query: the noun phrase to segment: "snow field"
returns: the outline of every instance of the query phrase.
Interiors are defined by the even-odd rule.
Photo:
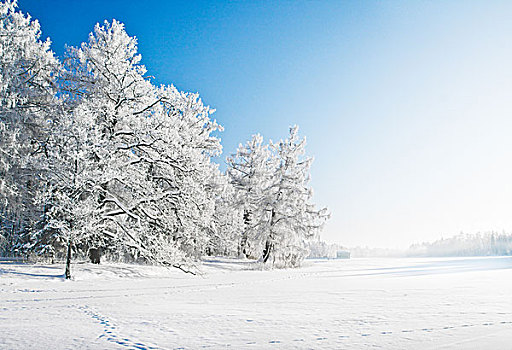
[[[222,259],[204,260],[202,276],[190,276],[175,269],[121,264],[77,264],[73,266],[74,281],[65,281],[62,276],[63,266],[0,263],[0,349],[50,348],[55,349],[83,348],[90,349],[196,349],[204,348],[271,349],[511,349],[512,339],[512,257],[492,258],[309,260],[299,269],[265,271],[250,261]]]

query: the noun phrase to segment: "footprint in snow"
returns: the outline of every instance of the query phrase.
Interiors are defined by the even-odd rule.
[[[82,306],[78,308],[82,310],[89,316],[97,321],[103,326],[103,334],[98,337],[101,338],[105,337],[107,341],[112,342],[125,347],[132,349],[145,350],[152,349],[156,349],[155,347],[149,346],[139,342],[134,342],[127,338],[122,338],[115,334],[116,327],[111,324],[112,322],[105,317],[100,314],[93,311],[86,306]]]
[[[134,349],[143,350],[154,349],[156,348],[147,347],[143,345],[132,345],[132,347],[136,348]]]

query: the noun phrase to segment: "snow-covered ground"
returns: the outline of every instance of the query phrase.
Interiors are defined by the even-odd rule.
[[[106,349],[113,348],[152,349],[198,348],[273,349],[512,349],[512,257],[496,257],[491,258],[423,259],[383,259],[321,260],[307,261],[302,269],[265,271],[257,270],[254,264],[246,261],[214,259],[204,261],[203,276],[193,276],[159,267],[118,264],[77,264],[73,266],[74,281],[65,281],[62,277],[63,265],[30,265],[0,262],[0,349],[66,349],[77,348]]]

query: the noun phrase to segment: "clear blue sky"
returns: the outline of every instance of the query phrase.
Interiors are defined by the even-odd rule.
[[[225,1],[55,1],[19,0],[20,8],[40,20],[44,36],[52,39],[54,52],[63,54],[65,44],[76,45],[85,40],[96,22],[114,18],[125,23],[128,33],[137,37],[144,64],[158,83],[172,83],[182,90],[199,92],[205,103],[217,109],[216,118],[226,129],[222,134],[224,156],[235,151],[238,144],[256,133],[275,140],[285,136],[289,126],[296,123],[308,140],[308,153],[315,157],[312,172],[315,201],[330,208],[332,216],[322,238],[351,246],[358,245],[393,247],[465,232],[512,229],[512,2],[506,1]]]

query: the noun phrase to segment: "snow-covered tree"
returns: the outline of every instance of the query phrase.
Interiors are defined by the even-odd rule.
[[[150,201],[145,196],[140,206],[141,216],[153,224],[153,228],[167,239],[188,256],[197,258],[206,250],[215,209],[215,196],[212,192],[212,173],[217,170],[210,160],[211,156],[219,154],[221,149],[219,139],[211,135],[214,131],[222,128],[208,117],[213,112],[203,105],[197,94],[180,93],[174,86],[158,88],[157,96],[160,101],[157,109],[153,109],[153,114],[144,120],[144,127],[134,153],[135,157],[134,161],[138,168],[145,167],[148,184],[152,185],[152,190],[142,192],[154,194]]]
[[[53,202],[51,214],[53,228],[75,241],[74,245],[84,252],[91,247],[100,247],[116,256],[126,255],[152,262],[179,266],[190,257],[198,257],[205,248],[216,200],[208,192],[210,176],[213,168],[210,157],[219,153],[221,149],[219,140],[211,133],[222,128],[209,117],[213,111],[203,105],[197,94],[180,93],[174,86],[155,87],[145,75],[145,67],[140,64],[136,38],[129,36],[121,23],[115,21],[96,26],[88,41],[78,49],[72,49],[68,61],[70,75],[67,86],[69,94],[75,94],[77,101],[69,121],[59,133],[64,139],[59,142],[61,153],[57,155],[56,179],[51,197],[57,199]],[[64,165],[65,171],[58,170],[58,165]]]
[[[304,157],[305,149],[305,139],[298,138],[298,127],[292,127],[290,131],[290,138],[270,146],[264,145],[261,135],[256,135],[244,146],[240,146],[236,155],[228,159],[229,168],[228,173],[238,193],[238,205],[244,209],[244,229],[241,246],[247,256],[254,255],[266,263],[277,266],[297,266],[307,255],[307,240],[314,238],[328,217],[326,209],[317,210],[311,202],[312,189],[308,187],[310,167],[313,159]]]
[[[41,33],[39,23],[28,16],[18,11],[16,1],[8,0],[0,3],[0,227],[11,253],[23,249],[25,244],[31,245],[30,238],[44,214],[43,209],[35,204],[33,199],[45,184],[41,178],[47,153],[47,143],[52,125],[57,113],[56,82],[59,68],[59,64],[50,49],[50,40],[40,41]]]
[[[228,176],[216,169],[212,174],[212,178],[210,182],[212,187],[209,191],[215,198],[215,209],[208,243],[205,254],[210,255],[218,255],[235,257],[239,255],[239,243],[244,229],[243,218],[243,209],[237,204],[235,187],[230,183]]]
[[[243,230],[240,242],[240,253],[248,257],[259,258],[263,249],[263,245],[268,235],[269,212],[269,205],[273,200],[274,185],[277,166],[277,160],[270,151],[268,145],[263,144],[263,137],[258,134],[253,136],[251,140],[244,145],[240,144],[236,154],[227,159],[228,167],[227,173],[236,191],[234,207],[241,209],[243,214]]]
[[[274,198],[269,207],[270,213],[269,233],[265,245],[262,261],[283,266],[298,266],[308,253],[306,246],[307,241],[315,237],[329,216],[326,208],[318,210],[311,202],[313,191],[308,185],[310,178],[309,172],[313,159],[304,156],[305,152],[306,139],[298,137],[298,126],[293,126],[290,130],[290,137],[278,143],[271,143],[272,148],[276,152],[279,162],[276,173],[273,191]]]

